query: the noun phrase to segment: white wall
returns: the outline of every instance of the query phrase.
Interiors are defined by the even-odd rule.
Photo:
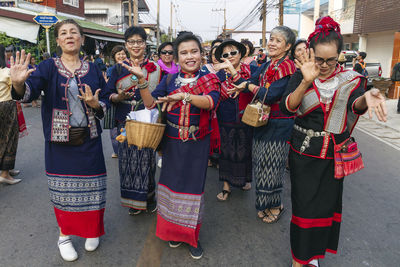
[[[390,72],[394,42],[394,30],[389,32],[385,32],[369,34],[367,36],[367,40],[366,51],[367,55],[366,62],[372,62],[370,63],[380,62],[382,67],[382,77],[390,77]]]
[[[302,14],[301,17],[301,24],[299,36],[300,38],[307,39],[311,32],[312,33],[314,31],[315,25],[312,17],[307,16]]]
[[[122,2],[113,0],[114,1],[104,0],[85,0],[85,9],[108,9],[108,12],[106,21],[100,18],[93,18],[93,14],[86,17],[88,19],[94,22],[96,22],[103,25],[110,25],[108,20],[112,17],[116,16],[117,14],[120,18],[121,16],[121,3]],[[102,18],[105,15],[101,15]]]

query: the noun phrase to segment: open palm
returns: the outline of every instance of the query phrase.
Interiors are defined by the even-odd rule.
[[[297,66],[301,70],[303,77],[304,80],[308,82],[312,82],[318,77],[320,73],[320,69],[319,65],[315,63],[315,57],[314,50],[310,48],[310,51],[306,51],[306,53],[301,55],[299,59],[295,59],[295,62]]]
[[[18,51],[16,52],[15,61],[13,56],[10,59],[10,77],[13,84],[19,85],[23,84],[34,70],[35,69],[28,69],[29,61],[30,63],[31,54],[26,55],[25,50],[22,50],[21,53]]]

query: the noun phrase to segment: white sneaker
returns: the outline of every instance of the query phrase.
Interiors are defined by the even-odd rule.
[[[78,255],[76,251],[73,246],[72,241],[69,237],[60,237],[58,242],[58,246],[60,251],[61,257],[66,261],[75,261],[78,257]]]
[[[85,243],[85,247],[86,251],[95,251],[97,248],[99,244],[99,239],[98,237],[96,238],[87,238]]]

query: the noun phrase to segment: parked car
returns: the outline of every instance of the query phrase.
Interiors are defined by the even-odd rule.
[[[368,63],[367,61],[366,65],[366,69],[368,73],[367,91],[373,87],[372,80],[378,78],[380,78],[382,74],[382,70],[381,65],[380,63]],[[346,60],[342,65],[343,65],[345,69],[353,69],[353,58],[357,57],[358,53],[355,51],[349,50],[345,50],[347,51],[342,51],[343,55],[344,55]]]

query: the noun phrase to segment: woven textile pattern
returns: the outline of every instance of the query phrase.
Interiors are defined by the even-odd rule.
[[[105,208],[106,198],[106,175],[84,176],[63,176],[47,174],[48,178],[48,184],[50,192],[51,200],[56,208],[64,211],[79,212],[98,210]]]
[[[197,225],[201,224],[204,205],[204,195],[187,194],[177,193],[170,190],[166,187],[160,184],[159,183],[158,190],[158,214],[168,221],[182,226],[191,228],[196,229]]]
[[[289,150],[289,145],[284,141],[277,140],[271,141],[266,141],[257,139],[253,139],[253,177],[255,178],[256,186],[256,210],[263,210],[270,208],[281,206],[281,194],[283,187],[283,177]]]

